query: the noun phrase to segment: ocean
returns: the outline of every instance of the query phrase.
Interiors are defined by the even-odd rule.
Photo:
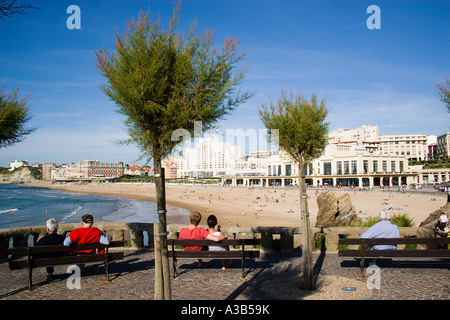
[[[0,184],[0,228],[23,227],[45,225],[45,221],[54,217],[60,224],[80,222],[83,215],[89,213],[94,215],[94,222],[134,222],[153,223],[158,222],[157,209],[155,202],[141,200],[123,197],[112,197],[96,195],[72,193],[58,190],[7,184]],[[167,204],[167,216],[175,218],[177,223],[187,223],[190,212],[187,209]]]

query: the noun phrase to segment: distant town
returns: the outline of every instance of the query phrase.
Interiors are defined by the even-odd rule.
[[[450,182],[450,131],[434,137],[416,133],[399,135],[380,135],[378,126],[363,125],[357,128],[332,130],[329,134],[329,143],[322,156],[305,167],[307,184],[314,186],[339,186],[372,187],[419,186],[430,184]],[[214,178],[218,179],[222,184],[252,186],[282,186],[297,185],[298,168],[294,161],[282,150],[260,150],[244,154],[239,146],[220,141],[217,137],[200,138],[192,148],[186,148],[177,155],[169,157],[162,162],[166,179],[188,180]],[[84,160],[69,164],[43,163],[30,165],[26,160],[15,160],[8,165],[11,171],[23,166],[37,167],[42,173],[42,180],[64,181],[80,179],[111,179],[123,176],[153,176],[153,168],[120,162],[106,163],[96,160]]]

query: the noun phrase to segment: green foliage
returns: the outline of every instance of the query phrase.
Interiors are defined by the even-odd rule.
[[[412,218],[406,213],[402,214],[399,214],[393,215],[391,219],[391,223],[398,225],[400,227],[413,227],[414,223]]]
[[[141,151],[141,158],[152,159],[157,163],[172,151],[178,142],[179,136],[172,140],[172,134],[178,129],[188,130],[192,136],[194,129],[194,121],[201,121],[203,131],[213,128],[217,120],[221,119],[241,103],[250,98],[252,94],[236,92],[236,87],[244,80],[246,69],[235,69],[235,65],[244,58],[245,54],[239,54],[236,49],[239,42],[228,37],[220,50],[213,48],[214,34],[208,31],[201,35],[197,34],[196,23],[192,24],[186,35],[178,33],[177,28],[180,16],[180,3],[174,9],[174,14],[166,30],[159,19],[155,22],[150,21],[149,13],[140,12],[137,23],[132,18],[122,38],[116,30],[115,54],[110,52],[104,48],[96,52],[98,70],[104,75],[108,83],[101,86],[103,92],[116,103],[118,112],[126,117],[124,121],[130,138],[122,143],[135,143]]]
[[[325,98],[318,102],[316,95],[313,94],[310,103],[299,93],[294,97],[292,90],[289,95],[283,90],[280,97],[275,105],[271,100],[269,105],[262,104],[262,109],[259,110],[260,118],[265,126],[270,129],[278,129],[280,148],[284,150],[295,160],[299,163],[306,163],[320,156],[323,152],[327,143],[328,123],[324,122],[328,111],[325,106]]]
[[[37,128],[26,128],[25,124],[31,119],[31,115],[29,111],[28,100],[28,96],[21,99],[18,98],[18,88],[7,95],[3,92],[5,88],[0,88],[0,148],[4,148],[24,140],[26,136],[35,131]]]
[[[398,225],[400,227],[412,227],[414,224],[413,219],[407,214],[409,213],[404,213],[402,214],[396,214],[392,215],[391,220],[390,220],[392,224]],[[371,227],[375,224],[381,221],[378,217],[372,217],[367,220],[362,222],[353,223],[351,226],[354,227]]]

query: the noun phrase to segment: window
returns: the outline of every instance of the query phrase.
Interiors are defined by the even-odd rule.
[[[331,162],[324,162],[324,175],[331,175]]]
[[[344,161],[344,174],[348,175],[350,173],[349,168],[349,161]]]
[[[369,167],[368,160],[363,160],[363,169],[364,173],[365,173],[367,174],[369,170]]]
[[[373,162],[373,172],[378,172],[378,162],[379,161],[375,160]]]
[[[292,169],[290,164],[288,165],[286,165],[285,169],[286,173],[284,174],[287,176],[291,176],[291,173]]]
[[[342,161],[338,161],[337,164],[337,173],[338,175],[342,175]]]
[[[391,161],[391,172],[396,172],[396,166],[395,161]]]
[[[357,162],[356,160],[352,160],[351,164],[352,166],[352,174],[357,174]]]

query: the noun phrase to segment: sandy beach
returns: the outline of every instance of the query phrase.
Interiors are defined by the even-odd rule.
[[[166,200],[168,204],[199,211],[204,217],[201,224],[206,222],[207,215],[212,214],[216,215],[220,224],[224,226],[271,226],[294,227],[300,226],[300,214],[298,189],[290,188],[264,188],[230,187],[211,185],[204,186],[198,185],[184,185],[166,184]],[[424,220],[434,211],[446,204],[446,197],[437,193],[426,194],[413,192],[401,193],[394,191],[388,192],[377,189],[370,191],[359,191],[348,189],[333,190],[339,195],[348,193],[355,209],[363,219],[378,215],[378,212],[389,204],[393,204],[395,213],[408,213],[414,222],[414,226],[418,226]],[[52,188],[72,192],[96,194],[111,196],[129,197],[151,201],[156,201],[155,184],[114,184],[53,185],[49,182],[39,181],[27,185],[38,187]],[[316,197],[323,190],[309,189],[308,194],[308,205],[311,216],[311,226],[315,225],[318,209]],[[174,218],[168,217],[168,223],[175,222]]]

